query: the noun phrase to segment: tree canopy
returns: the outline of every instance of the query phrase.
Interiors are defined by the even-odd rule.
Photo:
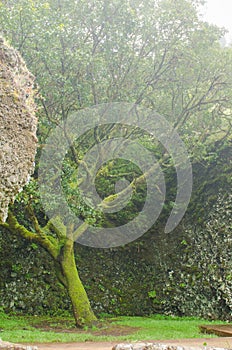
[[[198,2],[185,0],[171,1],[130,1],[124,2],[116,0],[110,3],[102,1],[16,1],[3,1],[1,7],[1,17],[4,24],[4,33],[21,52],[35,75],[40,88],[42,109],[40,115],[41,134],[50,125],[57,122],[60,118],[66,118],[69,112],[105,102],[119,101],[141,103],[166,117],[188,143],[189,149],[199,151],[199,140],[211,139],[214,134],[224,137],[230,128],[228,112],[230,107],[230,83],[231,51],[220,47],[219,40],[223,34],[222,31],[200,20],[197,14]]]

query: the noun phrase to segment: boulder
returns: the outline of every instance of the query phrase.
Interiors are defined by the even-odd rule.
[[[8,342],[2,341],[0,338],[0,350],[37,350],[39,349],[35,346],[27,346],[23,345],[15,344]]]
[[[34,169],[34,163],[37,141],[36,135],[37,121],[35,114],[35,105],[33,97],[33,87],[34,77],[28,70],[23,60],[18,52],[7,44],[5,40],[0,37],[0,221],[4,222],[7,217],[8,208],[9,204],[13,202],[16,196],[27,182]]]

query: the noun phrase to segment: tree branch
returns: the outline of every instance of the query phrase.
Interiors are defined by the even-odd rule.
[[[18,235],[26,239],[37,243],[47,250],[54,260],[56,260],[57,256],[59,255],[59,251],[60,249],[58,243],[56,245],[55,242],[51,242],[46,234],[42,231],[41,230],[40,234],[32,232],[27,229],[22,225],[18,222],[17,218],[10,212],[9,211],[7,222],[5,223],[0,223],[0,225],[11,231],[13,234]]]

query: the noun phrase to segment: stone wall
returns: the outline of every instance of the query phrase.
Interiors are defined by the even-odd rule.
[[[36,127],[37,121],[35,115],[35,105],[33,99],[33,84],[34,78],[27,69],[23,60],[17,51],[12,48],[0,36],[0,220],[5,221],[7,217],[8,206],[14,199],[17,194],[27,182],[34,167],[34,160],[37,142],[36,135]]]
[[[194,179],[192,199],[185,217],[175,231],[168,234],[164,233],[166,217],[160,219],[152,229],[136,241],[122,247],[109,249],[97,249],[83,246],[76,244],[75,250],[78,269],[94,310],[100,316],[105,314],[118,315],[143,315],[160,314],[180,316],[198,316],[210,319],[232,320],[232,241],[231,237],[232,215],[231,175],[232,170],[232,146],[220,152],[217,159],[213,164],[193,164]],[[8,312],[57,315],[71,311],[70,301],[64,288],[57,280],[53,262],[46,252],[38,246],[21,238],[11,236],[5,229],[0,229],[0,305]]]

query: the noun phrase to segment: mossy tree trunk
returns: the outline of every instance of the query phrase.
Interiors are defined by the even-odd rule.
[[[50,220],[44,228],[40,226],[35,216],[32,214],[32,221],[34,225],[35,232],[30,231],[18,222],[17,218],[10,212],[6,223],[0,222],[1,225],[9,230],[13,233],[31,241],[35,242],[44,248],[54,260],[58,279],[60,280],[66,289],[71,300],[76,326],[81,327],[93,324],[97,319],[92,310],[90,304],[87,294],[80,279],[75,261],[74,250],[74,240],[70,238],[70,232],[67,236],[67,229],[58,218],[55,226]]]
[[[91,324],[97,320],[91,308],[89,300],[78,273],[75,261],[74,250],[74,245],[73,240],[67,239],[61,251],[60,260],[60,265],[62,270],[63,280],[71,301],[73,310],[74,317],[76,321],[76,326],[82,326],[87,324]]]

